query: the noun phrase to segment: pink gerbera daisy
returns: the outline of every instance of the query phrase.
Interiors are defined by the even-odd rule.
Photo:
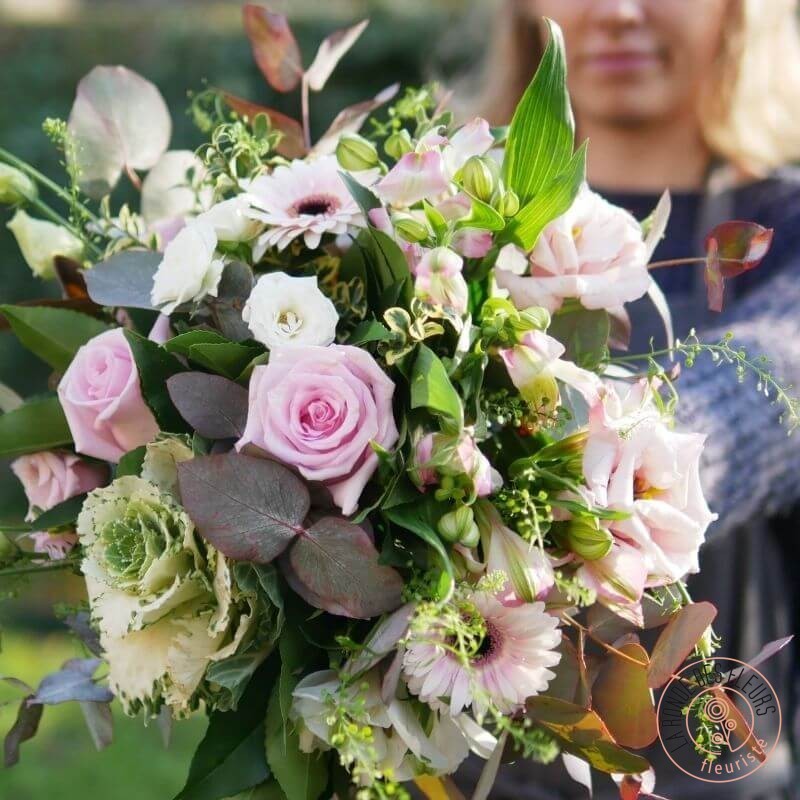
[[[254,256],[259,259],[270,246],[283,250],[296,238],[302,235],[308,249],[317,249],[323,234],[346,234],[351,228],[365,225],[363,217],[339,173],[340,168],[335,157],[327,156],[311,162],[296,160],[285,166],[279,166],[271,173],[255,179],[247,189],[254,198],[250,216],[267,224],[269,228],[257,241]]]
[[[490,700],[501,713],[508,714],[520,709],[528,698],[546,689],[554,674],[549,668],[559,664],[560,654],[556,650],[561,640],[557,619],[547,614],[543,602],[538,602],[512,607],[503,606],[493,595],[479,591],[470,597],[470,603],[485,622],[485,635],[468,666],[446,645],[452,643],[452,633],[444,627],[411,634],[405,650],[403,669],[409,690],[426,703],[449,702],[450,714],[455,715],[471,705],[480,714]]]

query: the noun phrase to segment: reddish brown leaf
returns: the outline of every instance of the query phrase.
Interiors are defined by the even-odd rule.
[[[298,45],[285,16],[271,11],[262,6],[248,3],[243,6],[243,18],[246,34],[249,38],[257,65],[272,87],[278,91],[288,92],[296,88],[300,81],[303,71],[301,54]]]
[[[686,659],[705,631],[712,623],[718,612],[710,602],[700,602],[687,605],[671,619],[660,636],[653,650],[648,675],[648,684],[650,688],[658,688],[664,685]]]
[[[758,266],[769,251],[774,231],[752,222],[740,221],[729,221],[715,227],[706,238],[706,265],[704,275],[707,288],[709,309],[718,312],[722,310],[723,302],[724,283],[726,279],[733,278]]]
[[[309,87],[314,91],[321,91],[333,71],[340,60],[355,43],[368,24],[368,20],[364,20],[351,27],[336,31],[330,35],[322,42],[312,63],[306,72],[305,77]]]
[[[757,759],[763,763],[766,759],[767,755],[760,745],[755,737],[755,732],[752,725],[748,722],[729,694],[723,687],[717,687],[711,690],[711,694],[727,706],[728,712],[728,718],[734,721],[736,726],[733,730],[733,735],[744,745],[748,743],[752,738],[754,741],[749,746]]]
[[[54,261],[55,272],[62,289],[64,299],[83,300],[88,300],[89,297],[81,265],[79,262],[62,256],[55,256]]]
[[[615,740],[622,746],[641,749],[651,744],[658,736],[657,719],[653,701],[647,681],[648,654],[639,643],[628,643],[617,649],[628,659],[613,653],[609,654],[592,688],[592,705],[601,717]]]
[[[264,113],[269,117],[272,127],[281,132],[282,137],[276,148],[277,152],[287,158],[301,158],[306,154],[307,150],[304,143],[303,129],[300,123],[292,118],[272,108],[261,105],[224,91],[222,93],[224,101],[238,114],[251,120],[260,113]]]

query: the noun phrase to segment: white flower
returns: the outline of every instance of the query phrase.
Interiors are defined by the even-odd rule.
[[[497,262],[496,281],[501,288],[508,290],[515,305],[520,309],[539,304],[552,312],[559,309],[565,299],[576,297],[585,308],[613,310],[644,295],[650,287],[651,280],[647,267],[647,252],[639,224],[628,212],[611,204],[584,186],[568,211],[545,227],[529,257],[528,275],[519,274],[522,254],[512,246],[504,248]]]
[[[13,205],[36,197],[37,189],[32,180],[22,171],[4,163],[0,163],[0,203]]]
[[[20,209],[6,225],[14,235],[24,259],[37,277],[47,279],[55,276],[54,261],[56,256],[79,260],[83,250],[82,242],[65,228],[50,222],[36,219],[29,216],[25,211]]]
[[[254,238],[263,229],[263,224],[251,218],[248,213],[254,199],[246,194],[240,194],[216,204],[198,216],[196,221],[206,223],[212,227],[219,241],[228,242],[245,242]]]
[[[285,166],[279,166],[271,174],[258,177],[248,186],[248,192],[254,197],[250,216],[267,224],[269,228],[258,240],[258,245],[254,251],[254,258],[259,259],[268,248],[275,247],[282,251],[297,237],[303,236],[306,247],[313,250],[318,247],[323,234],[343,234],[364,224],[363,216],[340,175],[338,162],[334,156],[327,156],[311,162],[296,160]]]
[[[288,345],[310,345],[327,346],[333,342],[339,317],[334,305],[319,289],[315,277],[292,277],[281,271],[261,276],[249,296],[242,313],[242,317],[249,327],[255,339],[272,349]]]
[[[171,314],[177,306],[190,301],[198,301],[209,294],[216,297],[219,282],[224,266],[222,259],[215,257],[217,238],[213,230],[209,225],[195,220],[182,229],[168,245],[156,273],[151,294],[151,300],[164,314]]]

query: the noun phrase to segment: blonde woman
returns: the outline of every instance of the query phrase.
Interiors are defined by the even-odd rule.
[[[696,265],[660,270],[655,275],[672,306],[678,335],[696,326],[703,340],[716,341],[729,329],[751,354],[767,353],[782,380],[800,387],[800,174],[788,164],[800,160],[800,56],[795,3],[791,0],[508,0],[497,7],[494,37],[476,110],[496,124],[507,122],[542,53],[542,15],[559,22],[567,45],[569,80],[579,140],[589,138],[588,178],[594,188],[641,219],[649,215],[665,185],[672,190],[673,216],[656,258],[669,259],[701,254],[704,234],[720,220],[751,219],[776,230],[772,249],[761,268],[730,283],[726,310],[719,316],[706,311],[703,278]],[[765,643],[798,630],[796,609],[798,592],[797,505],[800,500],[800,443],[786,435],[777,421],[781,411],[747,382],[740,384],[733,368],[718,368],[711,360],[701,358],[679,378],[683,416],[708,434],[706,475],[711,506],[722,513],[701,553],[702,573],[689,587],[696,598],[712,600],[719,608],[716,630],[724,637],[720,655],[748,660]],[[743,780],[721,785],[704,783],[680,773],[655,745],[650,754],[658,777],[656,793],[675,800],[709,799],[786,800],[799,790],[790,749],[796,669],[788,649],[762,667],[780,694],[783,711],[783,742],[763,767]],[[569,780],[561,768],[536,769],[522,764],[502,769],[493,799],[586,798],[586,791]],[[634,352],[647,351],[649,337],[658,335],[658,321],[644,300],[633,308]],[[610,781],[596,788],[595,797],[619,797]]]

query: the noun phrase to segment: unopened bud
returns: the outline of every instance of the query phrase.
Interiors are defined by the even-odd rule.
[[[566,533],[566,542],[569,549],[582,558],[588,561],[594,561],[607,556],[613,546],[613,537],[609,531],[598,527],[591,521],[580,518],[573,518],[568,525]]]
[[[0,162],[0,203],[11,205],[21,203],[36,197],[37,191],[36,186],[28,176],[18,169]]]
[[[370,169],[378,165],[379,161],[377,150],[371,142],[356,134],[349,134],[340,137],[336,150],[336,156],[339,163],[343,168],[353,171],[360,171]]]
[[[461,183],[468,193],[487,203],[491,199],[495,186],[494,170],[487,159],[479,156],[471,156],[461,169]]]
[[[497,210],[502,216],[508,218],[516,215],[520,207],[520,202],[517,194],[512,190],[507,190],[501,197]]]
[[[422,242],[428,239],[430,235],[430,230],[425,224],[411,216],[401,216],[391,218],[395,230],[400,237],[406,241],[412,243],[417,243]]]
[[[414,149],[410,135],[407,130],[403,129],[391,134],[384,143],[385,152],[391,157],[397,160]]]
[[[550,324],[551,320],[551,316],[549,312],[546,308],[538,306],[532,306],[520,312],[517,319],[511,319],[511,325],[515,330],[524,332],[533,329],[542,331],[546,331]]]
[[[453,543],[464,540],[465,537],[471,537],[474,528],[479,540],[479,534],[471,507],[467,506],[461,506],[456,509],[443,515],[440,519],[437,526],[440,536],[446,541]]]

